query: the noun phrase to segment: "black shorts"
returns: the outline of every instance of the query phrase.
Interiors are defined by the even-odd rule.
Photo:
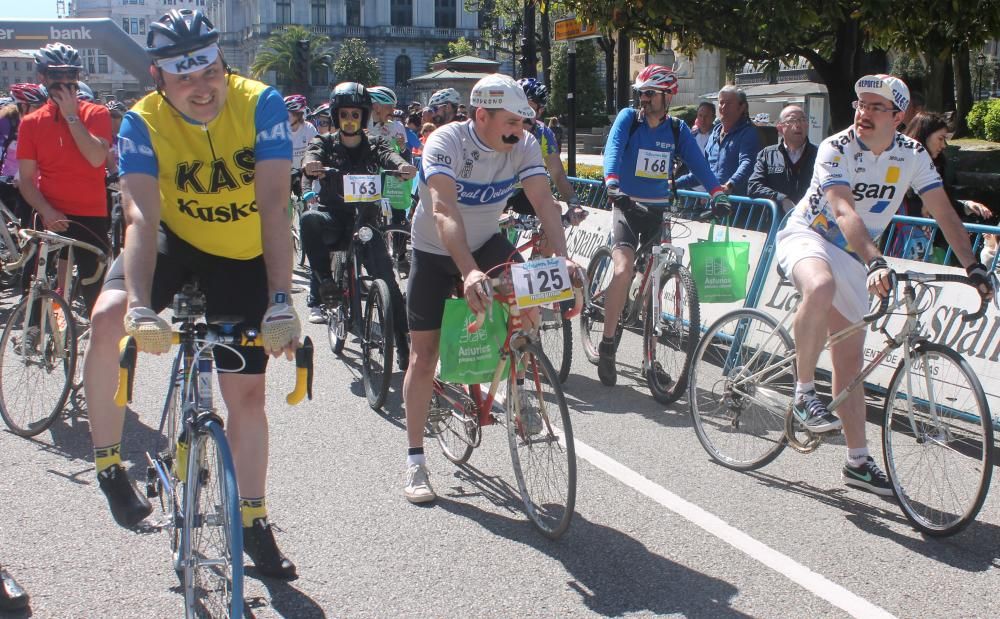
[[[454,295],[457,285],[461,280],[461,271],[450,256],[430,253],[414,249],[407,287],[407,317],[410,331],[433,331],[441,328],[445,301]],[[500,264],[511,261],[523,262],[523,258],[510,242],[501,234],[496,234],[472,254],[480,270],[485,272]]]
[[[173,296],[195,277],[198,281],[198,287],[206,296],[206,316],[241,316],[245,328],[259,329],[268,305],[267,273],[263,256],[247,260],[230,259],[202,252],[162,226],[158,238],[158,252],[151,290],[152,310],[158,313],[173,303]],[[226,348],[216,346],[214,353],[217,367],[222,370],[234,370],[244,365],[239,374],[261,374],[266,371],[267,355],[261,347],[237,347],[244,360]],[[103,290],[125,290],[124,255],[120,255],[114,262],[105,280]]]
[[[516,189],[507,201],[507,209],[511,210],[521,215],[528,215],[533,216],[536,214],[534,208],[530,202],[522,189]]]
[[[658,236],[662,222],[662,212],[655,207],[647,207],[649,212],[643,213],[633,209],[622,209],[613,207],[613,227],[612,248],[623,247],[629,247],[634,251],[650,240]]]

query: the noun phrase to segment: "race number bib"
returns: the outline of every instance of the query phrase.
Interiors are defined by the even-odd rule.
[[[379,175],[344,175],[344,198],[346,203],[359,202],[373,202],[381,199],[381,180]]]
[[[572,287],[565,260],[557,257],[553,257],[512,265],[512,276],[515,290],[516,304],[521,308],[526,308],[566,300],[573,298]]]
[[[670,153],[655,151],[644,149],[639,149],[636,164],[636,176],[645,178],[660,179],[668,179],[670,160]]]

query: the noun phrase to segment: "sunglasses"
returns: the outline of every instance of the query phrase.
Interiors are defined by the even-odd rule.
[[[338,113],[338,118],[340,119],[359,120],[361,117],[361,113],[357,111],[353,111],[340,110]]]
[[[656,94],[660,94],[659,91],[653,90],[636,90],[635,92],[637,96],[642,97],[653,98]]]
[[[316,120],[316,125],[322,127],[327,127],[331,126],[331,121],[327,120],[318,120],[317,122]]]
[[[77,81],[80,74],[80,70],[72,70],[48,69],[45,73],[46,77],[55,80],[62,80]]]

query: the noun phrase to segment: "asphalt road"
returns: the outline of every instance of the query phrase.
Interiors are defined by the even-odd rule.
[[[667,409],[654,403],[637,372],[639,340],[627,335],[619,356],[621,374],[616,388],[604,388],[578,346],[567,387],[579,458],[577,512],[564,538],[549,542],[534,530],[521,509],[503,429],[490,427],[468,466],[455,467],[428,442],[429,463],[439,500],[430,507],[411,506],[401,497],[406,441],[397,372],[385,413],[370,411],[363,396],[356,342],[338,359],[327,348],[325,326],[305,326],[317,344],[314,400],[292,408],[282,398],[293,382],[292,363],[277,361],[267,379],[271,430],[268,504],[281,548],[298,564],[299,579],[288,584],[264,579],[247,570],[248,617],[575,617],[579,616],[812,617],[871,616],[998,617],[1000,513],[993,491],[977,521],[957,537],[926,539],[910,527],[895,502],[845,487],[839,478],[846,447],[834,439],[809,456],[788,451],[758,472],[740,474],[712,464],[696,439],[684,400]],[[0,431],[0,559],[32,594],[32,617],[182,617],[182,598],[170,564],[167,535],[158,529],[156,515],[135,531],[116,526],[97,487],[86,417],[76,413],[31,441]],[[168,361],[142,356],[123,451],[135,478],[145,474],[144,451],[154,443]],[[881,430],[869,423],[872,452],[880,453]],[[294,296],[301,315],[306,316],[304,294]]]

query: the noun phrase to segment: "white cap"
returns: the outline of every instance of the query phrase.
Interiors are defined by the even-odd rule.
[[[473,86],[470,97],[470,106],[488,109],[502,109],[527,119],[535,118],[535,113],[529,104],[523,89],[512,77],[501,74],[491,74],[482,78]]]
[[[169,73],[176,74],[185,74],[194,72],[205,68],[214,63],[218,57],[220,51],[217,44],[212,44],[207,47],[190,52],[167,58],[158,59],[154,61],[156,66]]]
[[[898,77],[884,74],[876,74],[863,76],[855,83],[855,93],[859,96],[863,93],[869,93],[881,96],[893,103],[901,111],[906,111],[909,105],[910,99],[909,87]]]

